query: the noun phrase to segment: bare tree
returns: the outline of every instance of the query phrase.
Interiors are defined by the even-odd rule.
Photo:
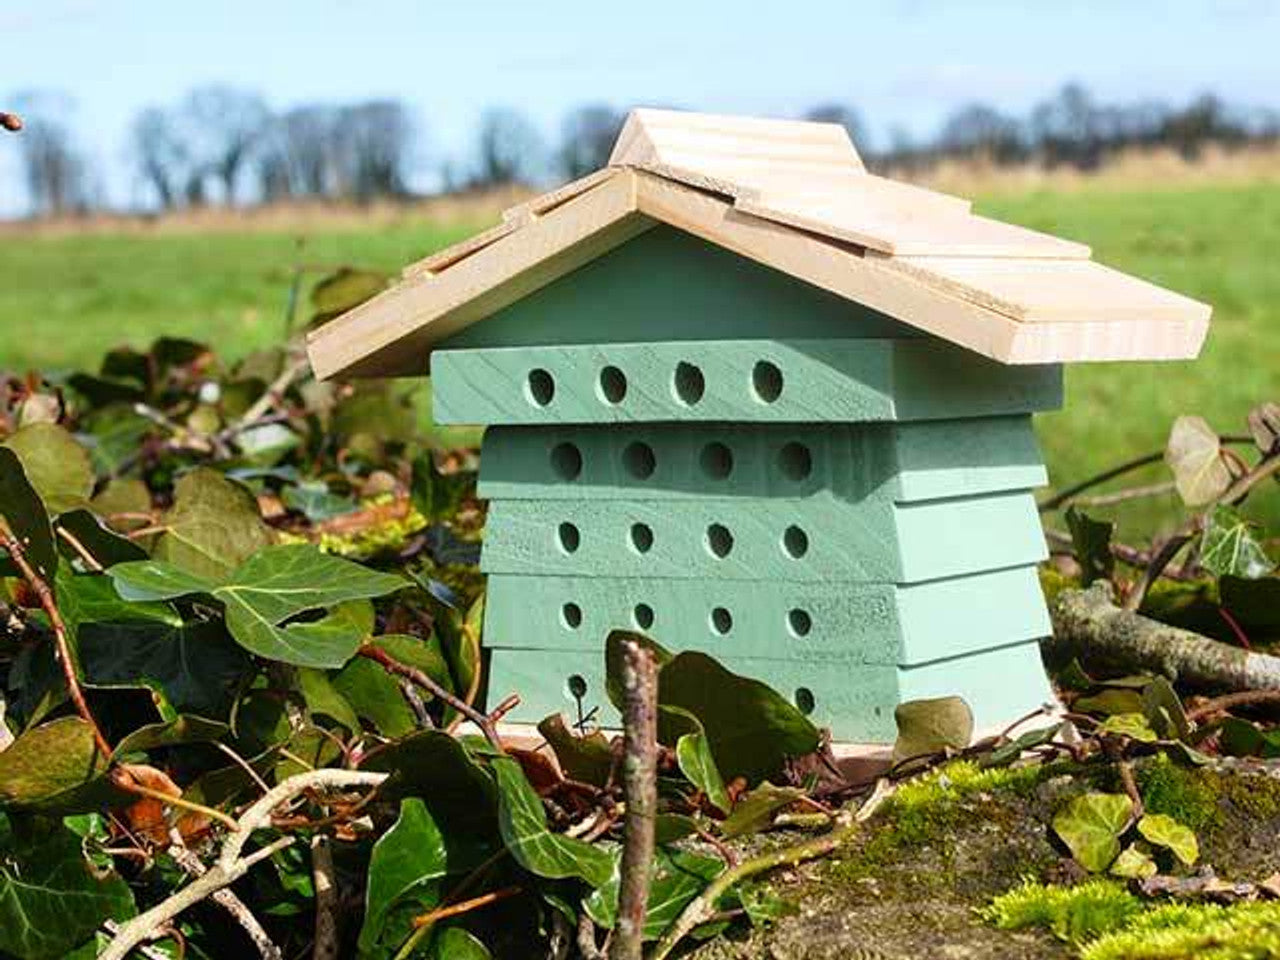
[[[566,116],[562,128],[562,137],[557,164],[568,179],[576,179],[607,165],[610,153],[625,120],[625,115],[606,105],[587,105],[575,109]]]
[[[961,108],[946,121],[940,134],[939,145],[943,151],[956,154],[989,158],[997,163],[1012,163],[1024,159],[1027,152],[1018,121],[988,106],[974,103]]]
[[[413,136],[413,125],[403,104],[389,99],[356,104],[342,108],[337,120],[337,137],[334,144],[338,193],[364,202],[379,197],[397,197],[407,194],[407,172],[409,153]]]
[[[168,211],[181,203],[189,162],[187,150],[167,111],[153,106],[143,110],[133,121],[131,136],[133,149],[141,177],[154,193],[161,208]]]
[[[273,200],[285,197],[321,197],[329,195],[335,188],[336,177],[335,144],[339,135],[339,110],[327,105],[314,104],[293,108],[273,120],[254,154],[260,189],[265,200]]]
[[[184,99],[178,110],[182,134],[191,163],[188,179],[188,193],[202,201],[208,195],[208,181],[217,182],[224,203],[234,203],[241,174],[248,163],[253,146],[265,129],[269,113],[261,97],[254,93],[226,86],[208,86],[191,91]]]
[[[541,139],[533,125],[522,113],[512,108],[497,107],[488,109],[481,117],[477,151],[477,169],[472,183],[477,186],[490,186],[532,181],[536,178],[541,167],[543,150]]]
[[[75,147],[65,121],[74,108],[69,97],[59,93],[33,91],[15,97],[25,119],[20,124],[24,134],[19,138],[21,163],[32,209],[37,214],[54,215],[83,211],[89,207],[91,201],[88,171],[83,158]]]

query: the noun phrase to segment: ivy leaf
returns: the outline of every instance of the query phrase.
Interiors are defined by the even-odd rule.
[[[574,734],[567,726],[561,714],[554,714],[543,719],[537,726],[538,731],[551,747],[560,766],[570,779],[603,787],[607,780],[613,765],[613,754],[608,740],[599,729],[583,735]]]
[[[1221,443],[1217,434],[1202,417],[1195,416],[1181,416],[1174,422],[1165,452],[1165,459],[1173,474],[1178,492],[1187,505],[1193,507],[1209,504],[1223,494],[1232,485],[1232,475],[1222,456]]]
[[[546,815],[541,802],[516,761],[508,757],[493,757],[490,763],[496,777],[499,794],[499,827],[503,841],[515,861],[532,873],[550,879],[580,878],[594,887],[600,887],[608,881],[612,871],[612,858],[605,850],[579,840],[550,832],[547,827]]]
[[[1251,436],[1260,452],[1265,457],[1280,453],[1280,404],[1273,402],[1266,402],[1253,409],[1248,416],[1248,424]]]
[[[1121,849],[1119,838],[1127,829],[1134,813],[1132,802],[1126,795],[1090,792],[1076,798],[1053,818],[1053,828],[1070,850],[1073,856],[1086,870],[1096,873],[1105,871],[1118,856]]]
[[[88,451],[63,427],[50,423],[34,423],[17,431],[3,444],[21,460],[27,478],[52,515],[86,505],[94,484],[94,475]]]
[[[109,759],[100,753],[89,725],[79,717],[63,717],[33,728],[16,738],[0,756],[0,807],[44,809],[59,808],[77,792],[100,778],[109,765]]]
[[[1191,726],[1180,699],[1169,680],[1162,676],[1157,676],[1143,689],[1143,711],[1151,728],[1161,739],[1172,740],[1182,740],[1191,734]]]
[[[274,536],[271,530],[261,519],[256,500],[247,489],[215,470],[201,467],[184,474],[175,485],[173,506],[166,512],[161,521],[165,531],[159,538],[153,552],[155,559],[172,565],[183,571],[208,580],[222,580],[237,566],[273,542]]]
[[[410,798],[402,800],[398,820],[375,844],[369,861],[365,918],[358,937],[358,946],[362,956],[380,956],[402,943],[412,931],[412,915],[439,904],[441,880],[449,873],[444,836],[420,799]]]
[[[129,886],[113,871],[101,872],[84,859],[80,837],[59,822],[36,821],[10,831],[0,830],[0,953],[28,960],[57,960],[66,956],[107,920],[125,921],[136,912]]]
[[[51,583],[57,570],[57,554],[45,506],[28,478],[17,453],[0,445],[0,527],[6,527],[23,544],[29,562],[47,583]]]
[[[1115,559],[1110,547],[1115,527],[1115,523],[1095,520],[1072,506],[1066,511],[1065,517],[1072,540],[1074,555],[1081,568],[1082,585],[1087,585],[1097,580],[1110,580],[1114,573]]]
[[[676,743],[676,759],[681,772],[697,789],[703,793],[711,804],[723,813],[728,813],[733,806],[711,751],[709,742],[704,732],[698,731],[681,735]]]
[[[725,866],[721,859],[666,847],[659,847],[652,862],[649,895],[642,937],[646,940],[657,940],[676,919],[692,899],[723,871]],[[613,929],[617,920],[617,907],[620,888],[620,857],[615,859],[614,870],[607,883],[593,891],[583,902],[583,908],[596,924],[605,929]]]
[[[1127,879],[1143,879],[1155,875],[1159,870],[1153,858],[1132,844],[1123,850],[1112,864],[1108,872],[1112,875]]]
[[[471,699],[470,694],[478,685],[481,666],[481,643],[485,598],[481,594],[464,613],[445,604],[441,615],[436,618],[435,632],[449,672],[451,689],[464,699]],[[447,719],[453,716],[451,709],[447,714]]]
[[[982,766],[987,767],[1003,766],[1011,763],[1020,758],[1025,752],[1055,741],[1066,722],[1028,731],[1009,742],[993,749],[982,761]]]
[[[1231,507],[1220,505],[1213,510],[1207,521],[1202,540],[1200,563],[1208,571],[1218,577],[1232,576],[1250,580],[1264,577],[1274,570],[1275,566],[1253,534],[1253,526]]]
[[[776,786],[766,781],[739,798],[728,818],[721,823],[721,833],[726,839],[755,833],[769,826],[775,814],[804,795],[802,788]]]
[[[1100,733],[1126,737],[1140,742],[1153,743],[1160,739],[1151,727],[1146,716],[1141,713],[1127,712],[1110,715],[1100,724],[1098,729]]]
[[[491,960],[492,956],[487,947],[477,938],[464,928],[456,926],[445,926],[436,931],[429,947],[427,956],[432,960]]]
[[[298,685],[308,712],[314,715],[326,716],[343,727],[350,733],[360,732],[360,725],[356,713],[349,702],[334,686],[328,674],[324,671],[312,668],[298,668],[297,673]]]
[[[1165,814],[1147,814],[1140,819],[1137,825],[1138,832],[1150,843],[1170,849],[1185,866],[1194,865],[1199,855],[1198,842],[1194,831]]]
[[[957,696],[905,701],[894,709],[898,732],[893,751],[894,762],[935,754],[948,750],[962,750],[970,744],[974,727],[973,713],[965,700]]]
[[[346,312],[385,289],[388,282],[387,275],[379,272],[343,267],[319,281],[311,291],[311,301],[316,313],[311,323],[316,324]]]
[[[392,776],[380,787],[380,795],[392,799],[416,796],[422,800],[443,832],[450,847],[450,862],[465,870],[468,849],[478,863],[497,849],[497,794],[492,777],[473,760],[464,744],[443,730],[420,730],[408,736],[370,751],[360,767],[366,770],[388,772]]]
[[[787,758],[812,753],[819,745],[819,731],[796,707],[763,683],[732,673],[707,654],[687,650],[662,666],[659,675],[659,705],[680,707],[690,712],[702,723],[715,762],[723,777],[730,779],[741,776],[751,783],[756,783],[780,771]]]
[[[115,565],[109,572],[122,596],[128,599],[168,599],[192,593],[206,593],[225,604],[227,628],[236,641],[251,652],[265,658],[304,667],[339,668],[351,658],[372,629],[372,611],[367,604],[351,603],[393,592],[406,584],[399,576],[380,573],[353,562],[326,554],[308,544],[267,547],[245,561],[221,582],[208,581],[156,560]],[[309,622],[286,622],[301,614],[332,607],[322,619]]]
[[[183,714],[170,721],[146,725],[135,730],[116,744],[113,756],[119,757],[136,752],[144,752],[163,747],[194,743],[208,743],[221,739],[229,730],[228,724],[189,714]]]
[[[144,560],[149,555],[141,546],[109,529],[88,509],[76,509],[61,514],[56,521],[57,527],[69,534],[105,569],[117,563]],[[79,556],[69,552],[67,556]]]

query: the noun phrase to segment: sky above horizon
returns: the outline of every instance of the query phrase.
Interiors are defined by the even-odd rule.
[[[1103,102],[1159,100],[1179,105],[1208,90],[1243,106],[1280,108],[1280,3],[1263,0],[1130,0],[1126,2],[972,2],[795,0],[782,5],[661,0],[624,4],[561,0],[448,4],[391,0],[340,3],[335,0],[227,0],[199,5],[157,0],[0,0],[0,99],[31,89],[63,91],[75,105],[67,119],[113,204],[128,204],[139,194],[127,141],[130,121],[143,106],[172,104],[192,87],[220,82],[260,92],[275,110],[310,102],[349,102],[378,96],[407,102],[423,135],[416,180],[428,180],[446,158],[466,158],[481,110],[492,105],[515,106],[553,140],[568,109],[586,103],[676,105],[721,112],[793,116],[823,101],[855,106],[880,143],[893,125],[927,137],[953,109],[975,100],[1021,114],[1069,81],[1080,81]],[[16,185],[16,136],[0,137],[0,216],[21,212],[23,192]]]

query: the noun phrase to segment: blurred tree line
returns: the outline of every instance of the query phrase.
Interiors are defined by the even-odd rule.
[[[264,203],[290,199],[361,201],[410,198],[412,173],[421,171],[422,130],[405,104],[394,100],[373,100],[347,104],[311,104],[274,112],[257,93],[225,86],[196,88],[173,104],[146,107],[132,120],[128,147],[140,205],[165,210]],[[891,129],[883,147],[868,138],[863,120],[853,107],[835,102],[814,107],[805,117],[844,125],[872,168],[922,169],[948,158],[972,158],[1003,165],[1032,164],[1093,169],[1126,148],[1167,147],[1192,160],[1209,144],[1227,147],[1280,141],[1280,112],[1238,108],[1208,93],[1179,108],[1155,101],[1113,105],[1096,101],[1082,86],[1072,84],[1018,117],[979,103],[963,106],[948,117],[933,137],[918,141],[901,129]],[[439,187],[446,192],[579,177],[605,164],[626,112],[598,104],[575,108],[564,119],[557,138],[550,144],[526,116],[512,107],[494,107],[480,115],[470,156],[437,164]],[[103,205],[91,164],[70,130],[71,101],[56,93],[38,92],[17,96],[11,104],[25,121],[19,152],[32,212],[41,215],[89,211]]]

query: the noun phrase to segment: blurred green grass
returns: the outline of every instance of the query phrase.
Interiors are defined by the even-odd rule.
[[[1242,433],[1247,412],[1260,401],[1280,397],[1280,185],[1118,190],[1097,188],[994,196],[977,200],[979,212],[1092,244],[1095,259],[1213,304],[1215,313],[1207,347],[1198,362],[1077,365],[1068,370],[1067,409],[1039,419],[1039,432],[1054,485],[1070,484],[1127,458],[1162,447],[1172,421],[1181,413],[1200,413],[1220,432]],[[302,247],[292,233],[244,232],[0,236],[0,370],[93,368],[105,350],[126,342],[140,347],[160,333],[209,341],[224,356],[233,357],[279,342],[293,264],[343,264],[393,270],[471,232],[468,227],[412,223],[362,230],[338,229],[311,233]],[[1123,537],[1137,538],[1175,522],[1181,511],[1170,495],[1098,512],[1118,517]],[[1254,501],[1250,513],[1280,529],[1280,498],[1272,486]],[[1124,481],[1147,482],[1166,478],[1158,466]]]

